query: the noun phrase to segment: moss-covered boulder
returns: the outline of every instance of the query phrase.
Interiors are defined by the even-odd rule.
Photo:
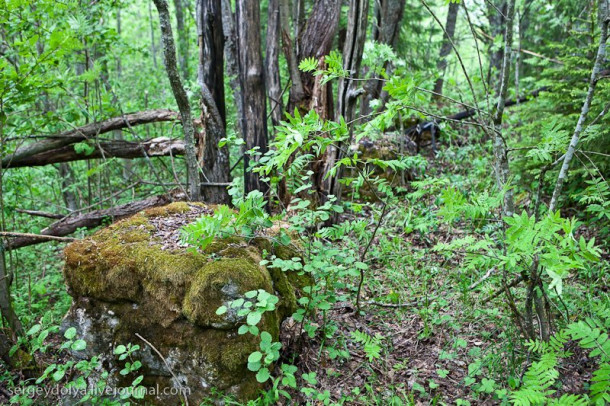
[[[80,337],[88,343],[87,349],[78,356],[89,357],[100,353],[114,374],[110,384],[118,386],[131,382],[132,377],[125,381],[117,372],[123,367],[112,352],[117,344],[138,343],[143,349],[137,354],[142,363],[143,385],[160,389],[157,395],[146,398],[147,404],[181,404],[176,391],[188,387],[190,404],[198,404],[215,388],[243,400],[256,397],[261,388],[252,372],[247,370],[247,356],[258,348],[258,339],[251,335],[238,335],[237,330],[244,321],[234,310],[217,316],[217,308],[243,296],[248,291],[262,289],[279,297],[280,303],[275,312],[266,313],[260,327],[278,339],[281,322],[296,309],[296,299],[309,280],[306,275],[291,274],[261,266],[260,261],[264,252],[286,259],[298,256],[297,246],[277,246],[263,236],[249,241],[235,237],[214,241],[203,253],[187,248],[180,243],[180,228],[203,215],[211,215],[214,208],[206,205],[180,202],[142,212],[132,217],[115,223],[82,240],[66,246],[65,277],[69,293],[75,300],[63,323],[64,328],[75,327]],[[153,345],[153,350],[138,335]],[[161,353],[165,360],[159,357],[155,349]]]

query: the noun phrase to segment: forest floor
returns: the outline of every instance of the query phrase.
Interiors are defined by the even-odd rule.
[[[332,335],[319,334],[312,338],[300,331],[300,325],[290,318],[282,325],[283,360],[295,360],[300,372],[316,372],[318,397],[314,404],[325,404],[326,399],[348,405],[461,404],[498,404],[514,384],[522,379],[531,360],[502,295],[494,295],[499,287],[496,269],[472,271],[465,266],[463,252],[441,253],[433,248],[436,244],[464,236],[468,231],[429,220],[437,198],[434,192],[414,198],[405,198],[405,206],[396,209],[371,245],[370,269],[367,273],[362,299],[362,312],[358,312],[353,301],[336,303],[326,316],[319,315],[316,322],[319,326],[332,325]],[[27,327],[43,320],[46,325],[58,324],[71,302],[63,284],[61,249],[49,244],[44,250],[26,249],[19,259],[21,268],[33,267],[29,282],[16,287],[16,307]],[[573,355],[561,361],[561,393],[586,393],[585,384],[597,366],[575,345],[568,344]],[[456,167],[453,159],[430,159],[430,172],[455,182]],[[51,334],[43,364],[66,362],[59,335]],[[0,365],[0,404],[8,404],[7,376],[15,376]],[[354,338],[354,333],[366,333],[379,348],[377,357]],[[585,282],[573,277],[569,284],[574,294],[586,291]],[[283,404],[304,404],[307,400],[301,392],[292,391],[292,400]],[[524,288],[516,288],[514,294],[523,296]],[[371,213],[365,210],[360,216],[370,219]],[[427,217],[431,224],[421,224]],[[583,230],[588,234],[594,234],[594,230]],[[45,262],[42,268],[34,265]],[[470,169],[462,167],[464,174]]]

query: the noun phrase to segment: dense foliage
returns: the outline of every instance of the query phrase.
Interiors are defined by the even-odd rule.
[[[531,0],[260,1],[258,31],[266,68],[264,79],[263,119],[254,125],[248,74],[243,62],[255,63],[239,38],[245,31],[243,1],[209,1],[223,7],[224,62],[223,100],[208,81],[211,67],[199,60],[205,30],[198,26],[201,1],[175,0],[170,4],[181,82],[194,117],[197,157],[202,168],[219,120],[225,132],[212,149],[226,155],[230,184],[211,182],[205,173],[187,176],[188,140],[177,114],[161,117],[158,109],[183,110],[171,79],[155,3],[141,0],[0,0],[0,115],[1,185],[0,401],[12,404],[55,404],[57,399],[36,389],[58,387],[86,389],[93,381],[98,389],[79,400],[86,404],[139,404],[145,393],[138,353],[147,342],[117,343],[114,351],[131,383],[118,397],[103,397],[110,375],[98,358],[79,360],[71,356],[88,345],[70,330],[60,332],[59,325],[70,305],[61,270],[63,241],[48,242],[45,236],[81,238],[121,217],[112,210],[156,195],[184,200],[190,185],[227,190],[231,199],[213,207],[214,213],[181,228],[181,240],[195,255],[220,237],[267,238],[273,246],[298,245],[298,256],[284,260],[269,253],[260,264],[270,269],[305,274],[313,280],[277,342],[260,325],[265,313],[276,310],[277,295],[256,289],[218,309],[218,316],[232,310],[246,320],[237,333],[257,336],[261,344],[243,363],[265,387],[259,398],[247,404],[399,405],[430,404],[602,405],[610,403],[610,244],[610,58],[604,53],[610,14],[608,1]],[[303,54],[308,36],[307,26],[322,3],[336,4],[337,16],[329,45],[319,44],[319,54]],[[99,216],[60,234],[58,223],[93,213]],[[117,126],[82,137],[84,127],[119,117]],[[274,10],[286,26],[275,44],[271,28]],[[150,111],[154,119],[129,124],[127,114]],[[237,401],[216,392],[204,404]],[[395,28],[386,12],[394,5],[401,11]],[[151,143],[175,142],[171,148],[156,153]],[[273,94],[271,75],[280,77],[280,94]],[[277,66],[270,65],[271,45],[278,51]],[[455,32],[447,30],[453,11]],[[252,178],[265,186],[251,190]],[[352,16],[365,8],[364,20]]]

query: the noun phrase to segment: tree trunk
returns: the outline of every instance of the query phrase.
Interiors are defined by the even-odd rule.
[[[503,207],[503,216],[511,216],[514,212],[514,199],[512,189],[508,187],[508,182],[510,175],[506,143],[505,139],[502,134],[502,122],[508,85],[510,74],[511,48],[513,33],[513,22],[515,11],[515,0],[508,0],[507,9],[504,39],[504,46],[503,57],[497,105],[493,116],[494,138],[493,147],[495,160],[494,167],[496,178],[496,183],[499,191],[505,191]]]
[[[189,77],[188,60],[189,62],[189,44],[188,31],[185,26],[185,19],[184,6],[185,0],[173,0],[175,11],[178,42],[178,59],[183,81],[187,81]]]
[[[489,0],[487,3],[487,15],[489,23],[490,31],[492,38],[495,38],[505,32],[506,28],[506,17],[508,14],[508,4],[507,0]],[[501,79],[500,81],[502,63],[504,56],[504,48],[494,49],[494,41],[491,41],[489,48],[489,67],[487,77],[488,88],[495,89],[496,93],[500,93]]]
[[[153,62],[153,66],[156,71],[157,68],[157,59],[156,54],[157,48],[155,40],[154,29],[152,11],[152,7],[150,2],[148,6],[150,26],[151,48],[151,53]]]
[[[271,117],[273,126],[277,126],[283,117],[282,89],[281,85],[279,63],[280,37],[280,11],[279,0],[269,0],[268,9],[265,64],[266,72],[265,81],[267,88],[270,110],[271,108]]]
[[[375,2],[375,14],[376,22],[373,26],[372,33],[373,40],[379,43],[388,45],[395,48],[400,29],[402,18],[404,14],[405,0],[380,0]],[[361,107],[361,115],[367,115],[371,113],[370,102],[374,99],[387,99],[387,95],[382,95],[383,82],[379,80],[379,75],[374,75],[371,79],[365,83],[364,88],[366,92]],[[388,74],[392,67],[392,63],[387,63],[385,67]]]
[[[241,89],[238,68],[238,58],[236,45],[237,37],[236,39],[235,20],[231,7],[231,0],[222,0],[222,22],[225,44],[224,49],[224,53],[226,64],[226,71],[230,79],[230,84],[233,91],[233,96],[237,114],[237,130],[240,136],[244,139],[244,129],[242,128],[243,104],[241,93]]]
[[[348,18],[346,38],[343,53],[343,68],[349,72],[349,77],[340,79],[338,85],[337,108],[337,121],[342,117],[348,124],[350,131],[350,144],[353,128],[353,122],[357,98],[365,91],[358,86],[358,82],[353,80],[357,78],[360,69],[366,36],[366,31],[368,19],[368,0],[350,0],[350,6]],[[324,170],[319,174],[318,182],[322,182],[321,186],[323,195],[333,194],[338,197],[340,196],[340,184],[337,180],[341,177],[341,170],[337,172],[336,176],[322,179],[332,168],[338,160],[342,159],[342,153],[340,149],[333,147],[329,147],[324,162]]]
[[[198,201],[201,199],[201,194],[199,180],[199,171],[196,154],[194,139],[194,129],[192,119],[191,110],[187,95],[182,85],[177,66],[175,46],[171,26],[167,0],[153,0],[158,11],[161,29],[161,35],[164,58],[164,62],[171,87],[177,104],[181,114],[181,119],[185,141],[187,171],[189,196],[191,200]]]
[[[261,54],[260,15],[259,2],[247,0],[236,0],[236,15],[239,61],[239,73],[242,96],[243,109],[241,120],[244,131],[245,149],[247,151],[257,148],[255,155],[245,154],[244,158],[245,180],[244,185],[246,194],[257,189],[267,195],[268,185],[262,182],[258,174],[251,172],[250,165],[258,160],[260,155],[267,152],[266,94],[265,88],[263,63]]]
[[[296,60],[291,54],[286,56],[292,65],[290,72],[293,85],[290,90],[288,111],[293,112],[296,106],[304,113],[314,108],[316,102],[316,109],[329,119],[333,117],[332,97],[329,97],[329,84],[322,84],[320,76],[314,78],[313,74],[300,72],[293,67],[298,67],[299,62],[306,58],[313,57],[319,60],[330,52],[337,29],[339,21],[341,2],[337,0],[316,0],[304,28],[296,40]],[[286,39],[284,46],[285,53],[288,44]],[[319,100],[325,100],[325,104],[321,105]],[[283,34],[285,40],[287,35]]]
[[[75,194],[73,190],[71,190],[75,182],[74,179],[74,175],[71,168],[69,164],[62,162],[59,166],[59,173],[61,180],[62,196],[67,209],[71,212],[78,209],[78,202]],[[75,153],[74,146],[67,146],[62,148],[64,148],[71,152]],[[51,157],[56,157],[57,155],[56,151],[51,151]],[[38,166],[36,165],[27,165],[27,164],[23,166]]]
[[[447,65],[447,57],[450,53],[452,48],[451,43],[453,40],[455,31],[457,16],[460,8],[460,4],[456,2],[450,2],[445,29],[445,33],[440,52],[439,59],[437,66],[437,71],[438,77],[435,83],[432,98],[437,101],[439,100],[443,93],[444,77]]]
[[[600,0],[598,7],[599,18],[601,27],[600,34],[600,41],[596,58],[591,75],[587,95],[584,103],[574,132],[563,161],[555,186],[549,208],[549,213],[553,213],[557,208],[563,185],[567,177],[571,161],[576,151],[580,136],[584,128],[584,125],[589,112],[600,72],[605,59],[606,51],[606,45],[608,34],[608,28],[610,21],[610,0]]]
[[[23,333],[23,328],[12,306],[12,301],[10,293],[10,277],[6,267],[4,241],[0,237],[0,325],[3,319],[6,320],[13,334],[20,335]],[[4,231],[5,222],[4,219],[4,195],[3,197],[4,187],[3,182],[4,174],[2,168],[0,168],[0,231]],[[4,150],[4,121],[0,119],[0,151]],[[2,103],[0,103],[0,113],[5,116]]]
[[[202,114],[201,119],[201,130],[198,135],[199,144],[198,153],[199,162],[202,168],[203,200],[210,203],[229,203],[230,199],[226,188],[217,184],[228,183],[230,178],[230,171],[228,146],[219,147],[220,140],[225,137],[226,120],[224,86],[224,36],[222,22],[222,13],[221,0],[197,0],[197,23],[199,50],[198,80],[201,91]]]

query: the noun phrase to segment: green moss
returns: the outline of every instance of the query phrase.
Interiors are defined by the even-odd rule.
[[[264,289],[273,294],[271,278],[266,270],[256,265],[252,260],[243,258],[226,258],[209,263],[199,270],[195,276],[183,302],[183,313],[188,320],[201,327],[234,328],[240,321],[234,312],[230,311],[220,316],[216,314],[217,308],[240,297],[246,292],[251,290]]]
[[[143,215],[147,217],[166,217],[172,214],[181,213],[185,213],[190,211],[189,203],[183,202],[174,202],[164,206],[155,207],[148,209],[143,212]],[[202,206],[202,204],[196,204]]]

